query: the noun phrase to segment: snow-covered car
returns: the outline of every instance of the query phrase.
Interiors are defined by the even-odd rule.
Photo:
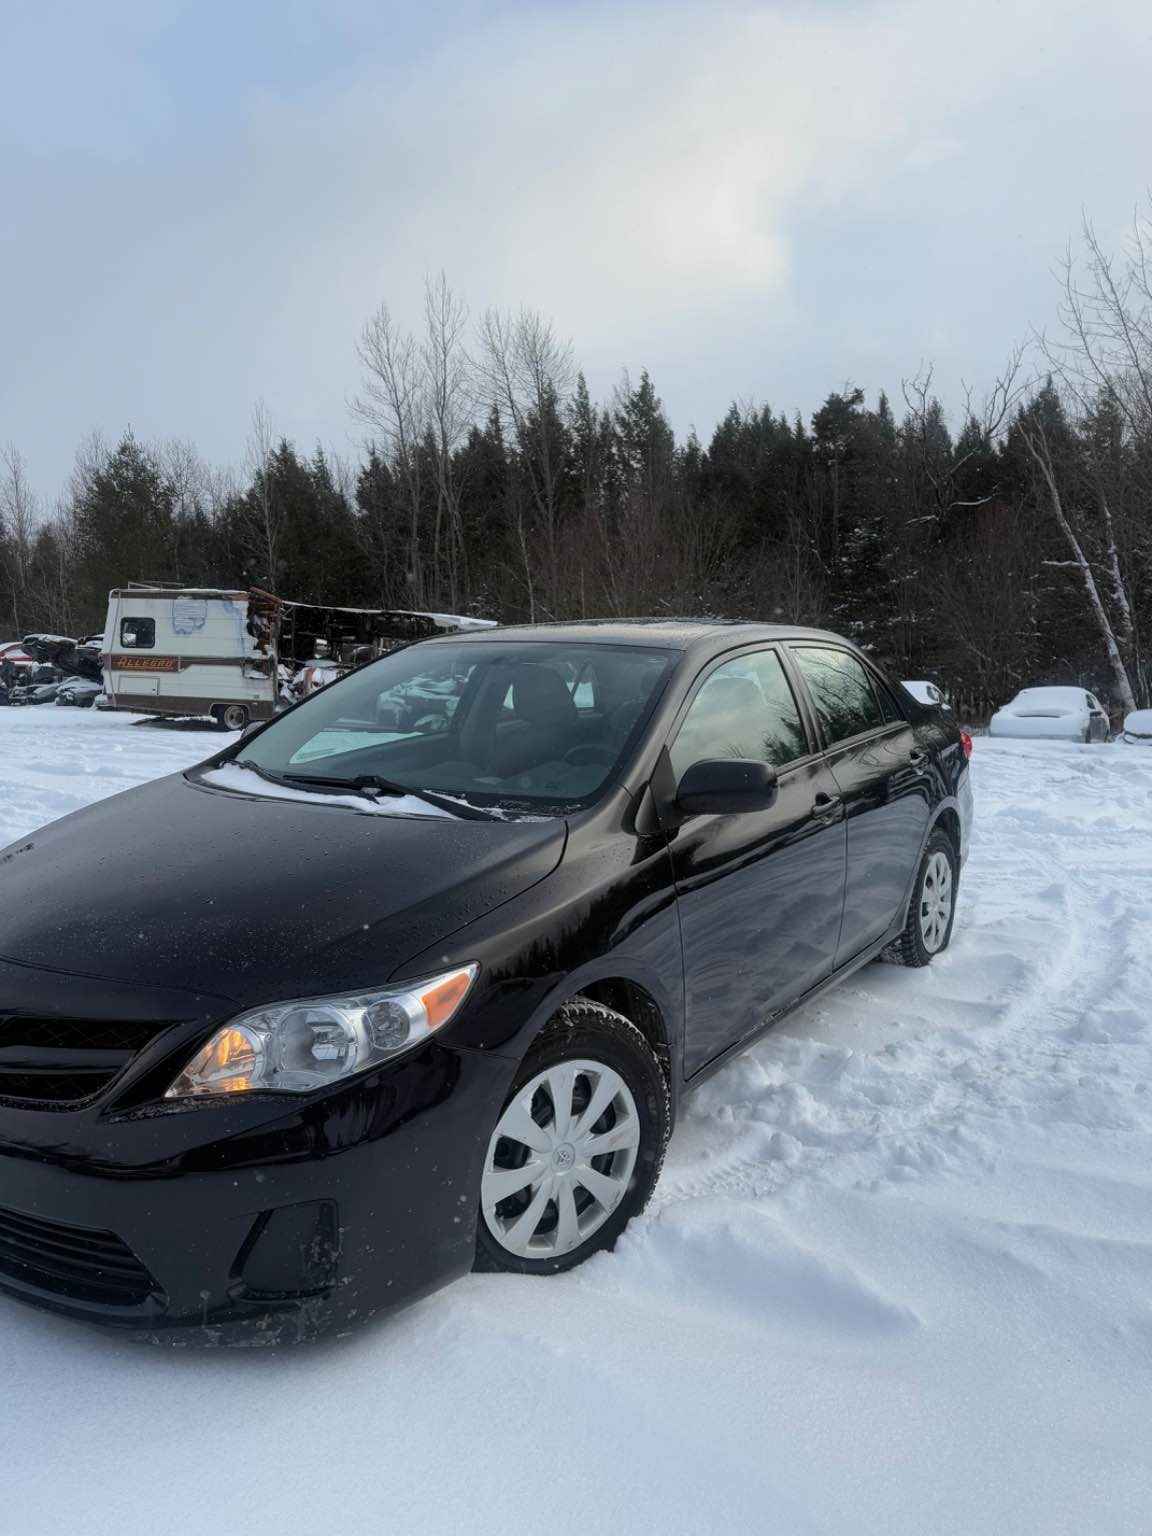
[[[57,705],[82,707],[90,707],[102,692],[102,685],[82,678],[68,678],[60,686],[55,701]]]
[[[903,680],[902,685],[918,702],[936,707],[950,712],[950,707],[938,685],[928,680]]]
[[[9,701],[11,705],[39,705],[54,702],[60,687],[59,681],[40,684],[34,684],[13,689]]]
[[[1107,713],[1093,694],[1080,688],[1068,686],[1041,686],[1024,689],[992,716],[988,730],[989,736],[1022,739],[1056,739],[1083,743],[1108,741],[1110,732]]]
[[[1126,716],[1123,728],[1117,739],[1124,744],[1152,747],[1152,709],[1143,709],[1131,712]]]
[[[20,667],[28,665],[32,659],[24,649],[21,641],[0,642],[0,664],[7,662],[12,666]]]

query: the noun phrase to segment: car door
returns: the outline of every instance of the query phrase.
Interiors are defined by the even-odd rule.
[[[833,970],[844,899],[845,829],[839,793],[829,769],[814,750],[816,744],[777,648],[745,651],[715,664],[700,677],[668,741],[668,761],[676,783],[696,760],[720,757],[761,758],[779,771],[776,799],[769,809],[725,815],[697,815],[670,825],[669,840],[681,927],[685,986],[684,1068],[688,1077],[792,1003]]]
[[[835,644],[792,643],[787,651],[802,681],[823,737],[825,760],[844,803],[847,819],[847,859],[844,914],[836,960],[837,966],[846,963],[890,929],[901,913],[924,844],[932,802],[930,755],[918,744],[916,733],[879,677],[857,656]]]

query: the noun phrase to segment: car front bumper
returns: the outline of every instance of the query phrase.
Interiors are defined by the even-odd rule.
[[[172,1108],[147,1104],[129,1112],[39,1112],[0,1103],[0,1290],[54,1311],[173,1343],[274,1343],[306,1340],[403,1305],[466,1272],[472,1265],[481,1161],[516,1064],[506,1058],[429,1043],[404,1059],[322,1094],[294,1100],[268,1095]]]

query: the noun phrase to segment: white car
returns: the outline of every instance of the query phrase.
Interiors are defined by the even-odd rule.
[[[1152,709],[1144,709],[1131,712],[1126,716],[1123,729],[1117,739],[1120,743],[1152,747]]]
[[[941,690],[937,684],[926,680],[902,680],[902,687],[921,703],[934,706],[951,713],[950,706],[945,699]]]
[[[992,716],[988,730],[989,736],[1023,739],[1047,738],[1085,743],[1108,741],[1109,723],[1107,714],[1094,695],[1075,686],[1027,687]]]

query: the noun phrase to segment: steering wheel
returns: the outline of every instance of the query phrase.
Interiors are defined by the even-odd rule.
[[[616,753],[604,746],[592,743],[578,745],[570,749],[564,754],[563,761],[569,765],[578,767],[591,766],[610,766],[615,761]]]

